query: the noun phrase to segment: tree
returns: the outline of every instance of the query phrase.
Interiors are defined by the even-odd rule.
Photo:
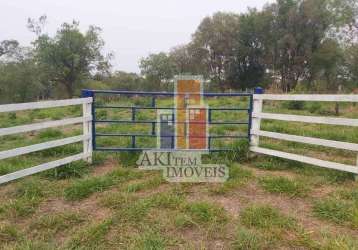
[[[234,56],[230,58],[225,74],[225,78],[229,85],[235,88],[252,88],[261,84],[264,76],[266,67],[265,62],[265,58],[269,53],[270,45],[269,34],[271,34],[270,23],[272,22],[273,16],[267,12],[260,12],[255,9],[251,9],[247,14],[240,15],[239,22],[239,30],[236,38],[237,42],[233,48]]]
[[[347,68],[349,79],[349,80],[352,84],[353,89],[354,88],[358,88],[358,43],[355,43],[347,48],[344,54],[345,62],[345,64]]]
[[[18,50],[19,45],[18,41],[14,40],[4,40],[0,42],[0,57],[5,56],[3,55],[13,56],[16,52],[17,48]]]
[[[169,57],[166,53],[162,52],[161,52],[157,54],[151,54],[147,57],[140,60],[140,62],[139,66],[141,70],[141,74],[144,75],[146,79],[152,83],[157,83],[160,87],[162,83],[168,83],[174,76],[176,72],[175,64],[174,63],[171,57]]]
[[[72,98],[75,90],[80,84],[92,74],[101,71],[106,71],[110,66],[109,62],[111,54],[106,56],[102,54],[104,42],[100,36],[101,29],[92,25],[84,34],[79,29],[79,23],[75,21],[71,23],[64,23],[53,38],[46,34],[42,34],[41,29],[37,29],[38,25],[34,24],[33,20],[29,20],[29,27],[33,29],[38,36],[37,40],[34,42],[36,55],[36,59],[40,67],[46,75],[48,81],[61,84],[64,87],[68,97]]]
[[[5,40],[0,43],[0,103],[20,102],[31,101],[40,97],[42,89],[42,85],[39,79],[38,69],[36,64],[34,61],[33,52],[31,48],[23,47],[15,40]]]
[[[31,58],[15,62],[0,63],[0,103],[22,102],[31,101],[39,97],[42,89],[42,86],[39,80],[37,72],[37,68],[32,59]]]
[[[200,53],[203,60],[202,64],[207,65],[210,78],[215,82],[219,83],[223,89],[225,82],[225,75],[229,62],[235,55],[234,49],[236,46],[239,29],[239,15],[231,13],[218,12],[211,17],[207,17],[203,19],[193,36],[193,40],[191,46],[193,51]]]
[[[177,46],[171,49],[169,55],[175,65],[175,69],[176,73],[181,74],[186,74],[201,75],[205,78],[208,78],[209,74],[207,64],[205,60],[205,52],[203,49],[197,48],[191,43],[190,44]]]

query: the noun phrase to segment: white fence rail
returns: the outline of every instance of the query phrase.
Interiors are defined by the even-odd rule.
[[[0,184],[50,169],[55,168],[68,163],[82,159],[91,162],[92,156],[92,128],[91,123],[92,119],[91,114],[91,106],[93,101],[91,97],[89,98],[82,98],[63,100],[26,103],[16,104],[0,105],[0,113],[49,108],[77,105],[82,105],[83,109],[82,116],[60,120],[43,122],[6,128],[0,128],[0,136],[15,134],[55,127],[74,124],[83,124],[83,134],[81,135],[32,145],[8,150],[0,152],[0,160],[18,156],[30,153],[52,148],[66,145],[82,141],[83,143],[83,152],[75,155],[21,170],[1,176],[0,177]]]
[[[343,164],[314,158],[265,148],[259,147],[259,138],[260,136],[282,140],[322,146],[353,151],[358,153],[358,144],[352,143],[301,136],[285,134],[261,130],[261,119],[265,119],[311,123],[321,124],[338,125],[358,127],[358,119],[323,117],[312,116],[294,115],[267,113],[262,113],[263,100],[276,100],[280,101],[284,100],[303,101],[315,101],[338,102],[358,102],[358,95],[282,95],[256,94],[253,97],[253,107],[251,137],[251,142],[250,149],[252,152],[264,154],[297,161],[322,167],[340,170],[358,174],[358,155],[357,158],[357,166]]]

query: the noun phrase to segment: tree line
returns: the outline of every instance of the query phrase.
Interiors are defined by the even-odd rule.
[[[141,60],[140,65],[142,74],[155,81],[166,82],[176,74],[184,73],[201,74],[222,89],[230,88],[237,89],[251,88],[259,85],[274,88],[278,91],[288,92],[294,90],[298,87],[307,91],[317,91],[336,92],[343,88],[347,90],[358,87],[358,77],[357,72],[358,52],[358,2],[354,0],[278,0],[272,4],[266,4],[262,10],[252,9],[242,14],[219,12],[209,17],[204,18],[193,35],[191,41],[187,44],[175,47],[168,53],[152,54]]]
[[[59,27],[55,35],[51,36],[44,32],[46,16],[28,20],[27,28],[37,36],[30,46],[25,47],[15,40],[0,41],[0,103],[6,103],[65,97],[72,97],[78,95],[81,88],[144,90],[169,90],[175,74],[202,74],[206,83],[211,88],[220,90],[253,88],[259,86],[282,92],[298,91],[328,93],[348,92],[358,88],[358,2],[354,0],[278,0],[274,3],[265,5],[261,10],[251,9],[244,13],[219,12],[204,18],[197,28],[188,44],[175,46],[170,51],[151,54],[140,60],[139,65],[142,74],[114,71],[111,66],[112,53],[104,54],[103,49],[105,43],[101,36],[101,28],[92,25],[84,32],[80,30],[78,22],[64,23]]]

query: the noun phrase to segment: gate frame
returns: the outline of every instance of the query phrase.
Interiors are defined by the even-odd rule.
[[[135,91],[95,90],[86,89],[82,89],[82,97],[89,97],[93,98],[92,113],[93,120],[92,121],[92,148],[96,151],[137,151],[157,149],[158,148],[139,148],[135,147],[136,143],[136,137],[157,137],[156,128],[157,119],[154,121],[136,121],[135,118],[136,110],[145,109],[156,110],[160,109],[165,110],[173,110],[176,108],[160,107],[156,107],[156,98],[160,96],[167,96],[171,97],[177,95],[175,92],[157,92]],[[239,135],[235,136],[225,135],[208,136],[208,149],[204,150],[197,150],[201,151],[215,152],[220,151],[229,151],[233,148],[217,149],[211,148],[211,138],[229,138],[246,139],[250,142],[251,135],[252,113],[253,93],[215,93],[203,92],[203,97],[222,97],[226,96],[231,97],[247,97],[249,98],[248,102],[249,104],[247,108],[208,108],[208,125],[213,124],[217,125],[222,124],[247,125],[247,135],[243,136]],[[96,133],[96,123],[141,123],[152,124],[152,134],[124,134],[120,133],[114,134],[100,133]],[[96,105],[96,94],[132,96],[152,96],[151,106],[146,107],[130,106],[100,105]],[[97,120],[95,112],[97,108],[107,108],[132,109],[132,120]],[[246,111],[248,120],[245,122],[213,122],[211,114],[213,110],[221,110]],[[131,136],[131,148],[113,147],[98,147],[96,141],[96,136],[112,136],[127,137]],[[176,150],[175,148],[170,150]]]

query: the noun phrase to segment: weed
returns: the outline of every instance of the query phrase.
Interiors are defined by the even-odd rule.
[[[60,179],[77,178],[81,178],[88,174],[89,174],[90,170],[88,163],[84,161],[76,161],[57,168],[51,169],[41,173],[41,176],[43,176],[49,179]]]
[[[38,220],[34,221],[30,226],[30,229],[45,236],[46,238],[57,233],[62,231],[67,230],[84,222],[85,220],[84,216],[78,213],[68,212],[61,212],[61,213],[45,215],[41,216]]]
[[[0,214],[4,214],[7,216],[5,217],[13,218],[24,217],[35,212],[36,209],[40,202],[40,200],[38,199],[32,199],[21,198],[17,199],[9,200],[7,203],[0,206]]]
[[[157,187],[161,185],[164,181],[164,179],[160,176],[155,176],[155,177],[150,179],[143,182],[130,184],[127,187],[127,192],[137,192],[143,190],[152,189]]]
[[[95,223],[76,233],[73,237],[68,243],[68,248],[73,249],[79,249],[77,248],[86,249],[93,249],[97,248],[103,244],[105,240],[105,237],[108,231],[109,231],[112,224],[112,220],[105,220],[99,223]]]
[[[326,199],[315,202],[313,208],[313,212],[317,217],[331,221],[338,224],[349,224],[354,227],[358,227],[358,207],[356,207],[350,202],[345,201],[338,199],[334,197],[331,197]]]
[[[44,150],[36,154],[40,155],[38,156],[47,157],[62,157],[66,155],[80,153],[82,150],[82,144],[78,142],[79,143],[69,144],[71,145],[62,146]]]
[[[281,214],[278,210],[274,208],[267,205],[255,205],[248,207],[242,211],[240,215],[242,223],[246,226],[269,230],[273,228],[282,229],[282,230],[294,228],[295,222],[293,219]]]
[[[43,197],[44,195],[43,186],[39,185],[39,183],[36,179],[32,178],[30,178],[18,183],[15,192],[15,196],[18,198],[23,198],[29,200],[37,199]]]
[[[47,130],[40,131],[37,136],[40,139],[50,139],[57,138],[63,135],[63,132],[61,130],[55,129],[45,129]]]
[[[84,179],[77,180],[71,185],[65,189],[65,198],[68,200],[80,200],[88,197],[92,194],[96,192],[101,192],[107,189],[115,184],[119,182],[141,177],[142,175],[141,173],[126,169],[118,169],[104,176],[96,177],[88,177]]]
[[[312,102],[312,104],[311,102],[309,106],[308,104],[308,109],[310,113],[321,113],[322,109],[322,105],[318,102]]]
[[[213,204],[205,202],[194,202],[192,203],[188,203],[185,208],[185,210],[191,217],[195,223],[200,224],[208,224],[206,223],[215,224],[221,224],[226,223],[227,219],[226,214],[224,209]]]
[[[16,241],[20,239],[21,238],[21,234],[18,230],[14,225],[6,224],[0,224],[0,242],[4,242],[3,243],[7,242]]]
[[[144,218],[152,207],[152,202],[148,199],[144,199],[140,200],[136,200],[135,202],[129,204],[122,209],[120,215],[119,213],[120,220],[124,221],[129,222],[137,223],[144,220]]]
[[[179,207],[180,207],[184,200],[184,197],[181,195],[170,192],[168,193],[160,193],[155,195],[150,198],[152,206],[163,208],[166,208],[175,209]]]
[[[244,169],[239,165],[235,164],[230,166],[229,171],[229,177],[227,181],[221,184],[214,186],[209,189],[213,194],[224,194],[234,189],[243,185],[253,178],[252,172],[250,170]]]
[[[8,114],[8,119],[11,120],[16,120],[17,116],[15,112],[11,112],[9,113]]]
[[[333,238],[330,234],[329,238],[328,236],[325,243],[321,249],[328,250],[336,250],[340,249],[349,250],[357,250],[358,248],[358,241],[356,238],[352,238],[346,235],[341,235],[334,237]]]
[[[286,109],[293,110],[303,110],[305,106],[305,103],[302,101],[285,101],[283,102],[282,103],[282,107]]]
[[[115,170],[108,174],[106,175],[111,178],[112,178],[118,182],[119,181],[126,181],[134,179],[138,179],[143,177],[143,172],[135,171],[131,169],[119,168]]]
[[[106,110],[100,110],[96,112],[96,119],[101,120],[105,120],[108,116],[108,114]]]
[[[235,236],[235,240],[232,244],[233,249],[238,250],[249,250],[247,249],[253,250],[257,250],[264,249],[268,246],[265,245],[267,244],[263,238],[260,233],[247,229],[243,227],[239,227]]]
[[[160,232],[149,229],[149,230],[140,235],[136,240],[136,244],[135,249],[150,250],[156,250],[165,249],[166,244],[167,240],[164,238]]]
[[[175,225],[176,227],[181,229],[185,228],[189,228],[196,224],[193,222],[192,218],[188,215],[184,213],[180,213],[178,214],[177,214],[174,220]]]
[[[291,180],[285,177],[279,176],[280,177],[271,176],[267,177],[261,178],[259,182],[262,187],[267,191],[273,193],[282,193],[287,194],[292,197],[296,196],[301,197],[306,196],[309,190],[307,186],[307,184],[300,182],[296,180]]]
[[[132,167],[136,166],[136,161],[138,160],[139,154],[140,153],[134,152],[121,152],[117,154],[116,153],[116,157],[121,165],[125,167]]]
[[[135,200],[134,199],[131,195],[120,193],[108,193],[110,194],[106,194],[101,200],[100,203],[105,207],[107,207],[113,209],[120,209],[126,206]]]
[[[17,183],[17,187],[13,193],[13,198],[6,203],[0,206],[0,214],[3,214],[11,218],[23,217],[30,214],[34,212],[41,201],[44,195],[43,188],[36,180],[30,178],[21,182]]]
[[[75,182],[70,186],[65,189],[65,198],[68,200],[80,200],[86,198],[92,194],[92,193],[104,191],[105,190],[114,184],[114,182],[113,178],[109,178],[108,176],[104,176],[100,177],[87,177],[89,178],[79,180]]]

